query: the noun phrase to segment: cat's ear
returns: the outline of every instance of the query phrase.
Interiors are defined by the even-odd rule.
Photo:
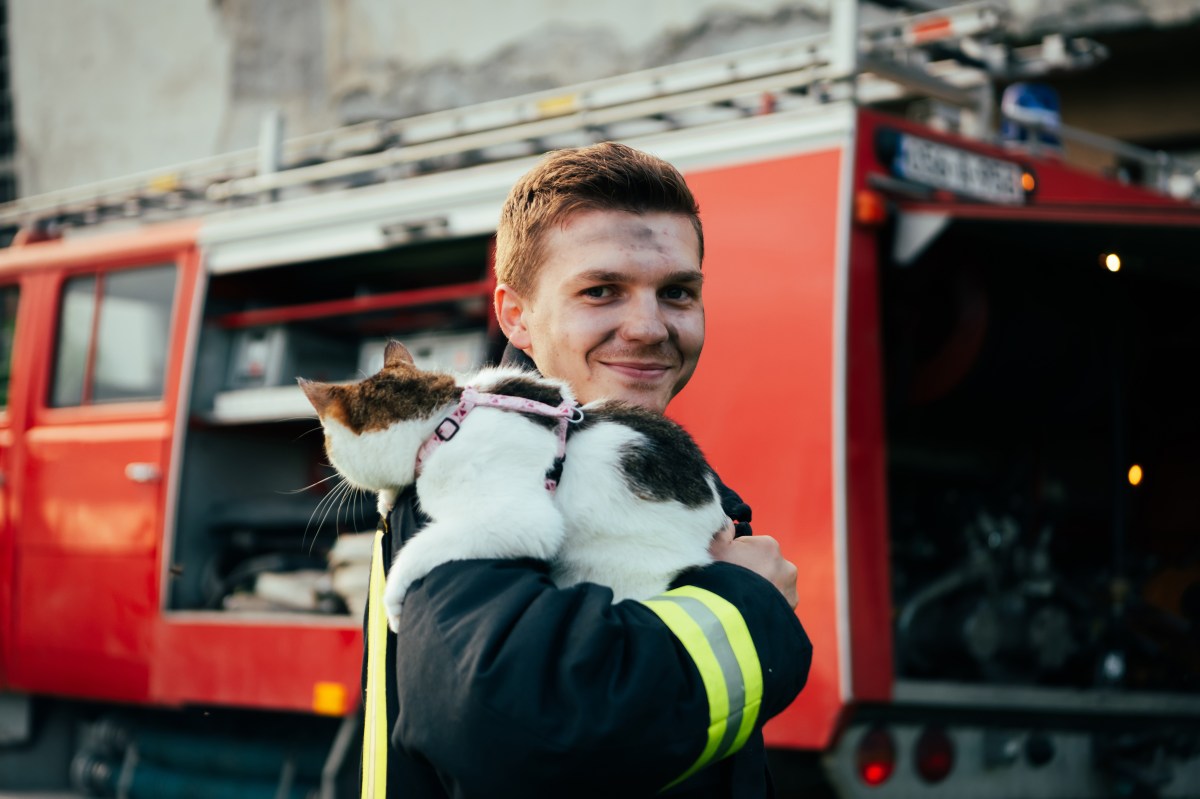
[[[325,410],[332,400],[332,386],[328,384],[297,377],[298,384],[319,415],[324,415]]]
[[[413,365],[414,361],[412,355],[402,343],[396,340],[389,340],[385,347],[384,360],[384,368],[395,367],[403,363]]]

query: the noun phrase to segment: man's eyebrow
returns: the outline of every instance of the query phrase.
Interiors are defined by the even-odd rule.
[[[704,273],[698,270],[680,270],[667,276],[663,282],[666,284],[677,284],[681,283],[688,284],[702,284],[704,281]]]
[[[578,274],[575,278],[575,282],[582,283],[623,283],[630,281],[630,273],[612,270],[590,270]],[[703,284],[704,276],[700,270],[680,270],[667,275],[662,281],[663,285],[681,284]]]

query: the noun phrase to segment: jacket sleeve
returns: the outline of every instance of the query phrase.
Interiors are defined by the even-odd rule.
[[[463,795],[513,796],[653,794],[737,750],[754,729],[788,705],[804,685],[811,659],[811,645],[792,610],[772,584],[744,568],[722,562],[684,574],[666,594],[648,602],[626,601],[613,605],[610,588],[588,584],[556,589],[542,563],[530,560],[479,560],[443,564],[414,585],[406,599],[396,653],[399,716],[392,743],[428,761]]]

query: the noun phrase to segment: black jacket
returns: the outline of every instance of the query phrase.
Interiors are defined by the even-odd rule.
[[[610,589],[586,584],[559,590],[550,582],[545,564],[530,560],[487,560],[444,564],[413,586],[406,598],[399,638],[388,632],[388,672],[397,678],[387,684],[388,727],[392,730],[387,773],[387,797],[649,797],[684,772],[704,747],[709,716],[708,700],[695,663],[669,629],[640,602],[611,603]],[[674,585],[700,586],[728,600],[744,617],[763,671],[762,705],[755,730],[741,751],[711,765],[662,795],[677,797],[770,797],[760,724],[786,707],[804,686],[812,649],[801,627],[777,589],[759,576],[737,566],[719,563],[681,575]],[[393,515],[393,530],[411,529],[412,504],[406,496]]]
[[[550,581],[546,563],[525,559],[464,561],[443,564],[409,588],[398,635],[386,634],[387,710],[387,797],[622,797],[771,797],[760,725],[787,707],[804,685],[811,660],[811,645],[793,612],[775,586],[751,571],[722,562],[683,573],[672,586],[725,601],[761,671],[761,706],[745,711],[756,722],[744,745],[732,755],[710,763],[663,793],[659,791],[689,770],[720,735],[710,736],[712,683],[682,639],[646,604],[630,600],[613,604],[611,589],[587,583],[560,590]],[[423,523],[410,488],[398,501],[383,541],[383,562],[390,565],[396,542],[407,540]],[[750,510],[733,492],[722,487],[723,505],[743,533],[749,530]],[[724,747],[738,724],[731,723]]]

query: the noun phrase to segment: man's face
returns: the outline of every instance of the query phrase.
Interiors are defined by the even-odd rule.
[[[571,215],[563,226],[549,230],[544,243],[544,256],[531,296],[521,297],[503,284],[496,290],[496,308],[503,330],[516,347],[528,353],[543,374],[569,382],[581,403],[603,398],[617,399],[660,412],[693,375],[705,338],[698,237],[689,218],[681,214],[590,210]]]

